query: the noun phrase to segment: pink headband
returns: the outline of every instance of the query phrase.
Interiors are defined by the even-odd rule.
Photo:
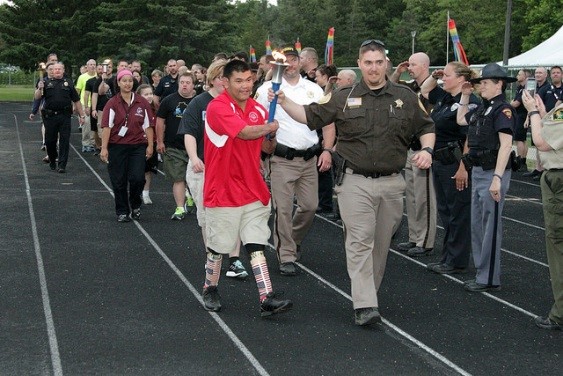
[[[132,76],[132,72],[131,71],[127,69],[122,69],[124,70],[119,71],[117,75],[117,80],[120,81],[122,77],[124,77],[126,75]]]

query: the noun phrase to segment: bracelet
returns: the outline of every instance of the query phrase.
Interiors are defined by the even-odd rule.
[[[494,177],[498,177],[501,182],[502,182],[502,177],[498,174],[494,173],[493,176]]]
[[[539,111],[535,110],[534,111],[530,111],[528,114],[529,117],[533,116],[531,115],[536,115],[540,116],[540,115]]]

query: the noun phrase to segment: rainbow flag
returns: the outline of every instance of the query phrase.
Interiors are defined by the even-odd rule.
[[[301,52],[302,48],[302,46],[299,40],[299,38],[297,38],[297,41],[295,43],[295,48],[298,52],[299,53]]]
[[[465,65],[469,65],[469,63],[458,34],[455,22],[453,19],[448,19],[448,28],[452,41],[455,58],[456,60],[461,62],[465,64]]]
[[[250,49],[250,62],[256,62],[256,54],[255,50],[252,46],[251,44]]]
[[[272,52],[271,43],[268,35],[268,38],[265,43],[266,53],[266,55],[272,55]]]
[[[331,27],[328,32],[327,40],[325,50],[325,65],[329,65],[333,64],[334,34],[335,30],[334,27]]]

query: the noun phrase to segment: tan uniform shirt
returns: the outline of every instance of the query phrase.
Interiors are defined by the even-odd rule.
[[[358,170],[370,173],[377,173],[388,174],[401,171],[405,165],[407,154],[407,150],[413,135],[417,137],[435,131],[433,122],[420,103],[415,93],[405,86],[389,82],[376,95],[363,80],[358,84],[335,91],[328,102],[321,104],[315,103],[305,106],[308,126],[313,130],[334,122],[338,133],[338,139],[336,150],[347,162],[347,166],[354,170]]]
[[[554,149],[549,151],[540,151],[540,158],[545,169],[563,169],[563,103],[549,112],[542,120],[543,127],[541,132],[543,139]]]

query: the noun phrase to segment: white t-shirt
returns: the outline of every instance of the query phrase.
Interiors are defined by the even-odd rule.
[[[277,142],[286,146],[299,150],[305,150],[319,142],[318,136],[316,130],[310,130],[306,124],[300,123],[292,119],[279,104],[276,106],[275,117],[279,124],[279,128],[276,133]],[[300,105],[306,105],[315,102],[319,102],[323,95],[323,89],[318,85],[302,77],[295,86],[290,85],[283,77],[280,88],[288,98]],[[268,101],[268,91],[272,86],[272,81],[267,81],[256,92],[255,100],[268,109],[270,105]]]

